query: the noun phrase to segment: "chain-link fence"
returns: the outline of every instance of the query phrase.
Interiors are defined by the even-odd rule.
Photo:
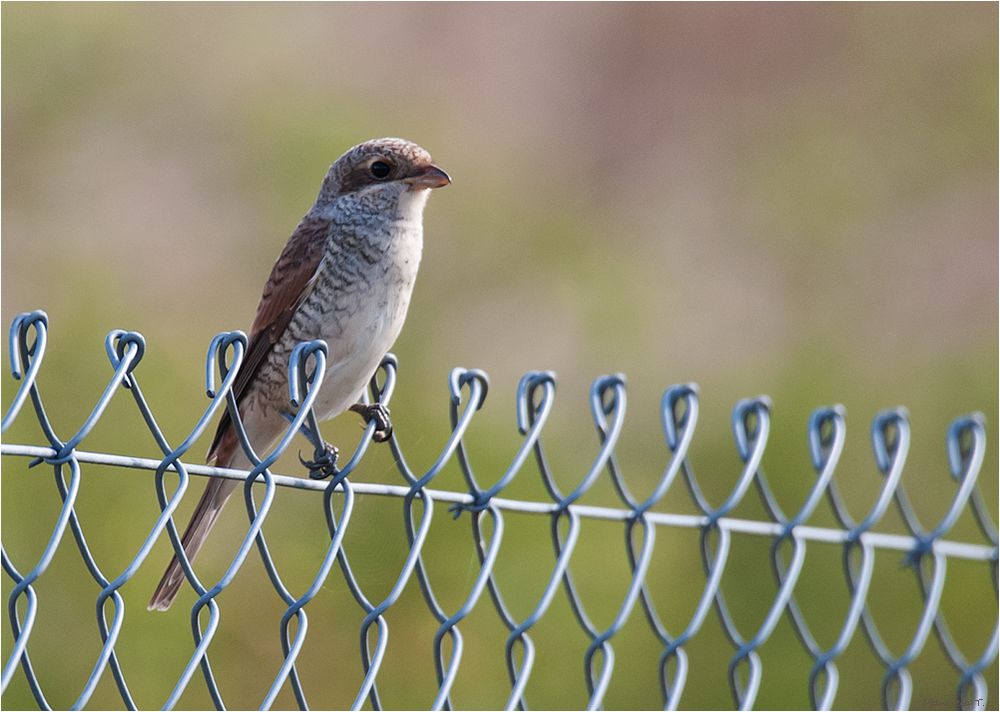
[[[72,543],[100,591],[96,597],[98,653],[72,707],[84,708],[110,677],[125,708],[174,707],[190,689],[203,684],[216,708],[224,709],[223,684],[208,651],[219,629],[224,591],[258,557],[283,608],[279,627],[280,665],[258,671],[268,682],[259,706],[332,706],[319,684],[306,685],[299,670],[318,594],[335,579],[342,579],[361,613],[359,683],[352,692],[351,708],[382,708],[391,613],[406,591],[418,590],[435,623],[429,643],[436,675],[434,699],[408,701],[408,706],[462,707],[454,698],[455,683],[476,642],[461,631],[476,612],[488,611],[505,629],[502,649],[508,680],[496,707],[527,709],[542,660],[543,622],[556,605],[567,605],[585,641],[577,668],[588,708],[604,707],[612,680],[627,679],[638,668],[654,671],[659,689],[645,699],[671,709],[704,703],[689,683],[689,652],[713,620],[729,643],[715,648],[713,665],[726,671],[732,705],[748,709],[759,703],[767,645],[781,624],[789,625],[808,664],[808,702],[816,709],[834,708],[844,685],[838,670],[850,646],[864,645],[881,678],[881,699],[873,695],[870,706],[904,709],[912,704],[914,660],[935,646],[954,670],[947,705],[978,710],[994,704],[986,677],[997,659],[997,532],[977,483],[986,450],[985,420],[980,413],[955,419],[947,434],[948,465],[956,486],[943,518],[930,528],[919,521],[901,482],[911,437],[907,413],[900,408],[881,412],[870,427],[875,469],[883,476],[877,497],[863,518],[851,517],[834,476],[845,445],[845,415],[842,406],[816,409],[808,423],[809,453],[815,478],[801,507],[790,514],[780,508],[761,465],[770,430],[770,404],[766,396],[739,401],[732,412],[732,429],[742,469],[723,504],[713,507],[699,485],[689,452],[698,422],[699,394],[694,384],[667,388],[660,409],[669,459],[651,494],[639,498],[626,485],[615,455],[625,416],[626,384],[619,374],[596,379],[589,395],[598,438],[597,453],[574,489],[558,487],[541,438],[554,401],[555,377],[551,372],[526,373],[517,387],[517,425],[522,439],[515,456],[493,485],[483,486],[474,474],[464,436],[487,396],[486,374],[456,367],[450,375],[450,434],[433,464],[424,472],[410,467],[395,435],[388,443],[403,485],[351,482],[371,444],[375,425],[370,423],[353,453],[327,481],[273,474],[270,469],[304,424],[315,428],[310,409],[323,377],[327,347],[321,342],[301,343],[290,360],[290,427],[272,452],[250,458],[258,464],[248,473],[187,463],[190,448],[223,408],[238,416],[231,388],[247,342],[242,332],[220,333],[209,347],[206,371],[209,405],[180,445],[168,443],[141,388],[136,370],[146,348],[140,333],[113,331],[105,343],[114,374],[86,420],[69,439],[60,438],[47,415],[37,380],[45,356],[48,322],[43,311],[18,316],[10,332],[10,359],[19,387],[2,421],[5,433],[17,418],[36,418],[46,444],[2,443],[5,461],[52,467],[60,504],[49,539],[36,558],[17,560],[3,547],[3,568],[13,585],[7,602],[10,627],[2,680],[5,697],[19,674],[39,707],[50,708],[44,681],[59,676],[60,662],[32,656],[32,636],[42,615],[58,616],[37,592],[60,546]],[[181,559],[197,598],[190,611],[190,655],[166,699],[135,699],[119,649],[126,624],[153,613],[126,610],[122,592],[165,536]],[[159,513],[123,568],[100,567],[77,511],[86,467],[110,466],[123,478],[134,468],[154,472]],[[239,548],[218,580],[201,580],[183,554],[173,515],[186,494],[191,475],[241,479],[248,522]],[[281,575],[263,532],[278,486],[309,491],[323,510],[329,541],[303,592],[294,593]],[[344,545],[359,499],[373,494],[402,500],[406,553],[386,595],[375,598],[354,573]],[[495,574],[509,516],[547,518],[551,542],[543,579],[525,616],[506,603],[517,586]],[[581,532],[603,520],[623,532],[627,576],[609,624],[598,624],[580,589],[580,578],[596,564],[577,555]],[[449,608],[433,587],[425,541],[442,514],[438,505],[447,505],[450,516],[469,520],[476,554],[464,599]],[[655,546],[657,533],[682,530],[696,534],[703,570],[683,572],[699,588],[692,614],[669,630],[662,611],[672,600],[662,578],[649,575],[651,564],[667,550]],[[768,541],[768,574],[775,592],[754,628],[739,625],[738,596],[724,596],[721,583],[740,537]],[[887,552],[915,576],[915,584],[897,596],[916,601],[918,614],[902,648],[885,639],[869,600],[878,552]],[[162,455],[159,459],[88,451],[83,445],[117,393],[127,391]],[[948,564],[957,560],[974,567],[986,593],[961,612],[987,631],[985,648],[969,652],[969,643],[952,636],[942,603]],[[840,569],[824,571],[828,588],[840,590],[847,604],[826,609],[824,635],[815,635],[796,589],[812,544],[839,550]],[[654,637],[650,660],[617,659],[615,651],[627,623]],[[504,492],[522,469],[537,469],[550,501],[503,498]],[[388,405],[396,383],[396,361],[389,355],[371,383],[371,399]],[[982,543],[962,543],[945,538],[963,512],[970,512],[983,536]],[[616,507],[590,506],[579,501],[605,475],[622,503]],[[680,479],[698,514],[669,514],[661,504]],[[468,492],[432,489],[435,477],[448,465],[460,467]],[[735,518],[732,513],[754,488],[767,514],[765,521]],[[909,534],[899,535],[875,531],[894,502]],[[839,526],[821,527],[807,524],[825,497]],[[71,656],[78,644],[66,641]]]

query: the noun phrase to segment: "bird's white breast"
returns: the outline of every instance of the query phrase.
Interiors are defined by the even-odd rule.
[[[388,226],[388,236],[382,258],[373,265],[359,260],[357,268],[365,270],[365,285],[352,296],[340,295],[347,307],[347,315],[330,324],[330,332],[322,334],[329,344],[329,358],[323,385],[315,406],[318,418],[323,419],[336,416],[358,400],[383,357],[396,341],[405,320],[422,253],[422,213],[429,191],[423,190],[416,192],[407,191],[400,196],[396,218]]]

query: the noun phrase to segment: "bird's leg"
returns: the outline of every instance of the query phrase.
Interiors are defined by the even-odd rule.
[[[320,480],[336,476],[340,471],[337,467],[337,462],[339,451],[336,447],[329,443],[323,442],[322,447],[315,450],[313,460],[304,460],[300,452],[298,457],[301,464],[309,470],[309,477],[312,479]]]
[[[309,470],[309,476],[313,479],[323,479],[336,476],[339,472],[337,465],[339,450],[333,445],[323,440],[316,429],[310,425],[316,426],[314,418],[309,417],[310,424],[301,424],[299,432],[314,446],[314,460],[305,460],[300,452],[298,456],[300,463]],[[290,421],[295,417],[285,412],[284,416]]]
[[[377,442],[385,442],[391,437],[393,429],[390,418],[390,413],[387,407],[380,403],[368,404],[356,403],[350,407],[350,410],[359,414],[365,419],[366,423],[375,421],[376,429],[373,435],[373,439]]]

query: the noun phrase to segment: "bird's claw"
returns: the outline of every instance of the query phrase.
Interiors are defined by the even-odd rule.
[[[365,419],[366,423],[371,422],[375,422],[376,428],[372,438],[376,442],[386,442],[392,435],[393,430],[390,418],[390,412],[387,407],[380,403],[371,404],[369,405],[359,403],[351,406],[350,410],[359,414]]]
[[[309,478],[319,480],[336,476],[339,472],[337,465],[337,461],[339,453],[338,449],[333,445],[324,442],[322,450],[318,449],[314,455],[314,460],[304,460],[300,451],[298,456],[300,463],[309,470]]]

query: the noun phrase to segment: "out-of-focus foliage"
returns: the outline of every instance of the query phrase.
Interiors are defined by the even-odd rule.
[[[430,465],[447,432],[446,375],[454,364],[484,368],[494,387],[468,442],[483,482],[502,472],[517,445],[513,408],[515,381],[528,368],[558,371],[559,395],[546,440],[565,483],[574,482],[596,450],[584,394],[591,378],[615,370],[629,376],[629,415],[619,461],[635,491],[650,491],[666,458],[657,409],[661,391],[672,382],[698,381],[703,390],[702,424],[692,454],[712,502],[721,502],[739,470],[726,419],[735,399],[765,391],[774,397],[774,429],[764,465],[786,510],[797,509],[810,483],[804,425],[811,409],[839,401],[847,406],[849,437],[838,479],[855,514],[866,512],[879,485],[866,430],[878,409],[904,403],[911,412],[915,439],[904,482],[924,523],[936,522],[953,492],[943,445],[951,418],[976,408],[988,414],[990,447],[982,484],[989,502],[997,500],[997,8],[995,4],[783,5],[236,5],[5,4],[2,11],[3,323],[25,309],[44,308],[51,317],[49,354],[41,380],[53,422],[68,434],[82,421],[111,373],[100,342],[110,328],[139,329],[148,341],[140,379],[166,433],[177,443],[201,413],[204,348],[218,330],[248,327],[267,270],[334,159],[354,142],[396,134],[422,143],[455,180],[428,205],[424,259],[408,324],[395,349],[402,364],[394,411],[398,433],[415,466]],[[72,703],[100,648],[92,604],[97,592],[68,539],[38,586],[40,615],[30,648],[53,706]],[[256,707],[279,660],[278,604],[256,563],[222,597],[224,620],[210,654],[231,706]],[[139,705],[159,706],[191,651],[184,597],[169,615],[146,614],[144,604],[169,553],[163,541],[124,594],[129,609],[119,653]],[[87,467],[78,511],[99,563],[113,575],[127,562],[157,514],[150,476]],[[347,706],[362,675],[355,637],[361,614],[342,588],[310,606],[310,635],[299,664],[308,692],[320,707]],[[379,684],[389,707],[425,707],[433,697],[432,621],[414,583],[389,618],[393,636]],[[584,705],[582,659],[586,642],[561,595],[538,630],[539,658],[527,697],[534,708]],[[14,560],[32,560],[46,540],[58,501],[50,476],[10,457],[4,461],[3,541]],[[406,549],[401,512],[396,501],[361,501],[345,546],[373,600],[387,593]],[[327,543],[319,504],[301,492],[280,492],[266,531],[284,575],[301,591]],[[468,646],[453,698],[459,708],[498,706],[506,698],[502,626],[485,605],[463,626]],[[650,578],[668,627],[679,633],[704,583],[694,533],[661,531]],[[553,560],[543,521],[512,515],[497,572],[518,616],[530,610]],[[573,566],[598,622],[609,623],[628,579],[619,529],[600,523],[587,527]],[[943,607],[968,657],[978,656],[996,619],[996,600],[984,566],[950,565]],[[607,707],[658,707],[657,644],[637,613],[615,642],[618,664]],[[454,523],[441,509],[426,548],[436,591],[455,609],[471,583],[476,565],[466,517]],[[799,597],[822,642],[832,645],[846,602],[837,550],[811,545]],[[894,652],[902,652],[919,613],[917,588],[900,561],[884,553],[879,560],[870,603]],[[774,594],[763,540],[740,540],[723,584],[743,630],[755,630]],[[808,661],[785,623],[763,651],[762,707],[806,706]],[[729,706],[725,668],[733,651],[712,619],[690,647],[691,669],[684,706]],[[876,707],[880,669],[859,633],[841,665],[840,707]],[[156,449],[123,396],[85,447],[151,455]],[[915,708],[954,706],[955,676],[932,639],[915,665]],[[230,507],[200,561],[204,570],[221,574],[245,520],[238,504]],[[397,481],[384,447],[357,474],[364,481]],[[327,438],[347,446],[359,433],[353,415],[331,423]],[[27,411],[5,437],[9,442],[41,442]],[[530,467],[510,489],[511,496],[545,497]],[[20,676],[4,697],[9,708],[33,705]],[[108,674],[93,701],[97,707],[120,705]],[[605,482],[586,501],[613,505],[615,493]],[[183,706],[211,704],[196,681]],[[952,537],[980,541],[967,516]],[[679,485],[665,505],[692,511]],[[458,471],[447,471],[434,485],[461,488]],[[880,528],[903,531],[893,513]],[[3,379],[4,407],[14,392]]]

